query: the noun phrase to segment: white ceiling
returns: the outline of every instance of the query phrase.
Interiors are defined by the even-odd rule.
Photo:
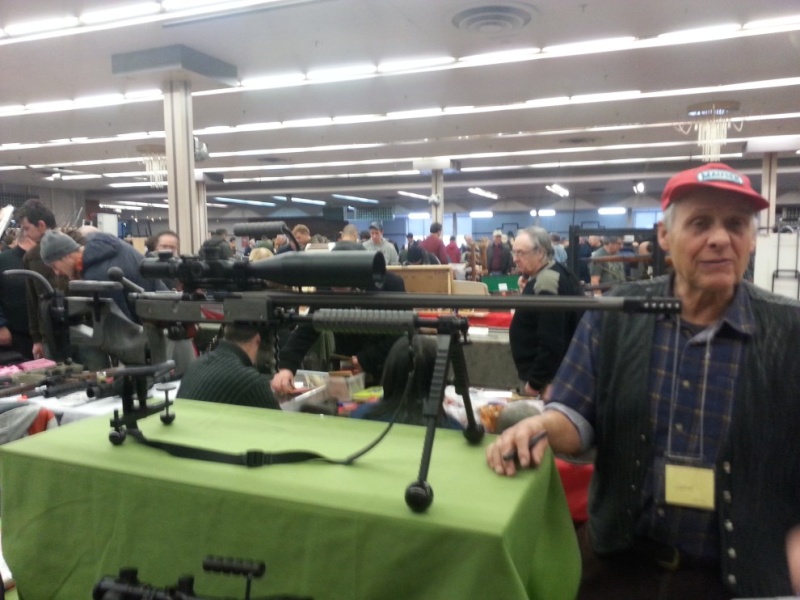
[[[0,185],[46,186],[85,190],[90,199],[165,197],[147,188],[114,189],[107,186],[136,178],[47,181],[54,168],[2,169],[14,165],[65,165],[63,174],[141,171],[137,163],[74,166],[74,162],[137,157],[136,147],[149,140],[112,140],[81,143],[80,138],[108,138],[136,132],[164,132],[164,114],[161,100],[2,117],[4,107],[114,93],[124,94],[161,86],[163,73],[113,76],[111,55],[181,44],[235,66],[240,80],[350,66],[447,56],[457,59],[486,53],[633,35],[636,48],[611,52],[543,57],[504,64],[442,68],[425,72],[249,91],[196,77],[192,81],[194,128],[212,155],[196,167],[221,172],[226,183],[208,183],[209,195],[253,199],[289,194],[344,205],[330,193],[349,194],[423,210],[426,201],[398,198],[398,190],[428,194],[431,177],[412,173],[413,161],[425,157],[458,158],[463,171],[445,176],[445,200],[467,208],[491,206],[492,202],[467,192],[475,184],[499,194],[504,203],[546,207],[558,200],[544,186],[555,181],[571,189],[571,197],[596,205],[616,203],[632,196],[632,182],[644,179],[648,195],[658,197],[668,174],[699,163],[695,132],[684,135],[673,126],[687,121],[687,106],[699,102],[728,100],[740,103],[741,132],[730,129],[724,160],[748,172],[760,186],[762,155],[743,154],[746,138],[800,134],[800,4],[781,0],[292,0],[281,2],[245,2],[246,8],[191,18],[165,18],[149,23],[29,42],[0,36]],[[47,17],[80,15],[92,9],[128,6],[137,0],[1,0],[0,27]],[[771,33],[711,40],[709,34],[697,34],[691,43],[665,44],[659,34],[714,25],[739,24],[794,15],[797,23]],[[378,114],[375,123],[345,123],[214,134],[206,128]],[[633,99],[537,107],[525,101],[633,90],[641,92]],[[780,154],[778,195],[800,189],[800,157],[793,152]],[[385,117],[405,110],[504,107],[497,110],[402,119]],[[40,148],[15,148],[11,144],[38,144],[53,140],[73,140]],[[231,178],[274,177],[259,183],[230,183]],[[215,157],[216,153],[253,150],[253,156]],[[749,89],[766,80],[775,82],[767,89]],[[259,167],[256,171],[235,172],[235,167]]]

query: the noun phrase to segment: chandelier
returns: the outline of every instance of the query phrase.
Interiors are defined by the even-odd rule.
[[[734,122],[730,115],[739,110],[739,103],[734,101],[713,101],[689,105],[687,114],[692,121],[675,125],[676,129],[685,135],[689,135],[693,131],[697,132],[698,144],[702,152],[700,159],[706,162],[716,162],[720,160],[721,148],[726,142],[728,131],[732,127],[737,133],[742,131],[743,121]]]
[[[135,147],[139,155],[139,160],[144,166],[151,187],[155,189],[162,189],[166,187],[167,169],[166,151],[165,146],[153,144],[146,144]]]

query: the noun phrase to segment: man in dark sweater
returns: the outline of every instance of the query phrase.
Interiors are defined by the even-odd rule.
[[[527,309],[516,309],[509,330],[510,348],[520,379],[524,384],[524,394],[539,395],[552,380],[563,358],[578,322],[580,315],[573,311],[558,312],[554,311],[544,312]],[[514,243],[513,257],[514,263],[521,274],[520,287],[523,295],[555,295],[582,296],[579,280],[564,265],[554,260],[554,251],[548,231],[538,227],[530,227],[519,231]]]
[[[280,407],[271,390],[269,377],[258,372],[254,366],[261,338],[257,328],[251,325],[234,323],[227,323],[224,328],[224,338],[214,350],[200,357],[188,367],[182,378],[177,397],[181,398],[246,406],[276,409]]]

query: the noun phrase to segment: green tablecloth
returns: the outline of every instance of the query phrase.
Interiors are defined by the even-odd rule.
[[[210,554],[266,561],[267,575],[254,584],[254,595],[293,593],[324,599],[477,599],[574,598],[579,578],[579,556],[561,485],[551,462],[512,479],[498,477],[485,467],[483,446],[471,447],[457,431],[437,431],[429,477],[435,493],[434,503],[425,515],[412,513],[403,502],[405,488],[418,474],[424,428],[398,425],[381,444],[351,467],[316,463],[248,468],[175,458],[129,439],[118,448],[108,443],[108,418],[93,418],[6,445],[1,449],[3,550],[24,600],[89,598],[93,584],[103,575],[116,575],[120,566],[138,566],[141,580],[160,586],[173,585],[180,574],[195,573],[197,595],[243,597],[243,579],[202,573],[201,560]],[[340,459],[369,443],[382,428],[379,423],[178,400],[176,422],[167,428],[154,416],[140,423],[148,437],[236,452],[254,448],[272,451],[310,449]]]

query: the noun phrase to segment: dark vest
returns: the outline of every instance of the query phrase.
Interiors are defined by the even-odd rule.
[[[723,582],[738,596],[791,596],[784,541],[788,530],[800,523],[800,355],[796,350],[800,337],[800,302],[777,296],[744,282],[758,330],[746,347],[728,435],[716,466],[715,492],[721,544],[720,555]],[[653,454],[647,385],[655,318],[651,315],[626,315],[608,312],[604,315],[598,368],[596,438],[598,451],[590,494],[589,522],[593,546],[600,555],[631,548],[645,473]],[[667,293],[667,276],[651,281],[619,286],[612,294],[624,296],[663,295]]]

